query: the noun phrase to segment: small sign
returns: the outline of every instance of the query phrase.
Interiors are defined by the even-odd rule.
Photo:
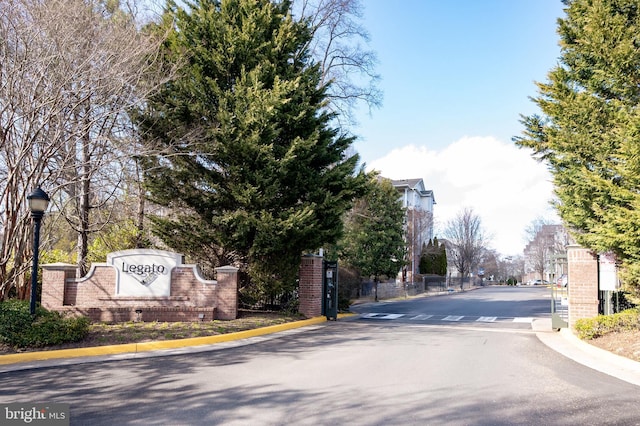
[[[618,289],[618,282],[616,262],[615,256],[611,253],[603,253],[598,256],[599,262],[599,290],[604,291],[614,291]]]
[[[166,297],[170,296],[171,278],[172,270],[178,265],[182,263],[182,254],[159,250],[135,249],[111,253],[107,255],[107,263],[116,269],[116,296]]]

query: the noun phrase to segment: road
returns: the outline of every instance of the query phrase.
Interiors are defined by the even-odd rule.
[[[597,372],[561,356],[540,342],[525,319],[543,316],[548,302],[547,289],[529,288],[500,289],[491,287],[458,294],[390,303],[360,305],[361,316],[278,335],[248,345],[180,355],[63,366],[1,374],[0,402],[58,402],[71,404],[71,424],[86,425],[217,425],[332,425],[336,424],[367,425],[552,425],[640,424],[640,388]],[[365,316],[371,313],[395,314],[394,320],[384,316]]]
[[[550,310],[550,290],[545,287],[511,287],[493,286],[470,291],[443,296],[421,299],[409,299],[402,301],[371,303],[354,307],[355,311],[362,314],[367,318],[381,320],[390,319],[421,324],[425,323],[434,324],[449,324],[456,323],[518,328],[523,329],[529,329],[533,319],[540,318],[548,318]]]

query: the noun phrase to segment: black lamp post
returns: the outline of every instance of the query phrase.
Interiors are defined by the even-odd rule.
[[[34,221],[33,259],[31,280],[30,311],[31,315],[35,315],[37,284],[38,261],[39,253],[39,238],[41,221],[50,199],[47,193],[38,187],[29,195],[27,197],[29,208],[31,212],[31,216]]]

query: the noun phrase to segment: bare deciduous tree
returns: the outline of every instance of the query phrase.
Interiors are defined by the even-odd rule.
[[[142,102],[157,82],[158,78],[149,78],[161,40],[154,39],[138,29],[133,17],[119,9],[119,1],[51,0],[5,0],[0,5],[0,160],[3,172],[0,176],[0,223],[2,234],[0,250],[0,299],[6,297],[12,287],[17,286],[18,296],[25,296],[20,277],[28,267],[28,245],[30,224],[24,198],[33,187],[42,184],[51,195],[54,206],[78,235],[78,273],[84,274],[88,236],[109,220],[109,212],[115,211],[114,199],[123,192],[122,183],[127,172],[134,170],[133,155],[139,154],[127,114],[129,109]],[[93,214],[105,206],[104,214]]]
[[[0,223],[2,235],[0,250],[0,299],[4,298],[14,287],[19,297],[26,297],[23,275],[28,268],[30,225],[26,204],[26,196],[34,187],[60,171],[48,167],[47,159],[57,154],[62,131],[61,117],[64,112],[60,88],[52,84],[53,70],[58,59],[50,43],[42,43],[40,31],[35,24],[37,17],[31,16],[29,9],[36,6],[36,2],[10,0],[0,3],[0,207]]]
[[[66,3],[67,10],[71,5],[77,32],[72,39],[51,32],[50,36],[60,48],[60,62],[64,67],[75,70],[75,77],[67,86],[68,103],[75,106],[67,112],[65,143],[56,159],[65,173],[59,182],[61,190],[57,200],[65,205],[60,211],[78,235],[77,247],[78,275],[83,275],[87,270],[86,260],[90,234],[97,231],[110,221],[111,213],[116,210],[126,176],[133,168],[133,156],[140,153],[133,137],[133,131],[128,114],[129,109],[141,103],[151,88],[148,77],[153,62],[149,61],[159,45],[157,41],[138,31],[134,17],[123,12],[112,4],[108,4],[106,9],[85,6],[85,1]],[[74,25],[67,21],[65,27]],[[102,212],[107,214],[90,214],[94,212]]]
[[[292,8],[294,17],[301,20],[308,20],[313,33],[308,47],[313,57],[320,65],[322,72],[322,85],[331,83],[328,91],[330,102],[329,108],[339,114],[338,120],[344,119],[348,123],[354,123],[353,110],[358,102],[365,102],[370,109],[381,105],[382,93],[377,84],[380,78],[375,69],[377,62],[376,53],[367,47],[370,37],[368,32],[361,24],[363,9],[361,0],[294,0]]]
[[[444,234],[449,244],[449,249],[448,258],[458,271],[462,279],[468,277],[471,271],[479,266],[482,260],[489,241],[482,226],[480,217],[475,214],[471,208],[465,208],[447,223]]]
[[[566,252],[566,248],[569,238],[568,234],[562,225],[556,224],[542,218],[537,218],[527,227],[526,232],[529,240],[524,250],[526,267],[528,272],[533,272],[534,276],[544,280],[552,277],[548,276],[557,257]]]

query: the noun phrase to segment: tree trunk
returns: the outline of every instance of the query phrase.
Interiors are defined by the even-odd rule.
[[[374,279],[374,301],[376,301],[376,303],[379,299],[378,298],[378,279],[377,275]]]
[[[139,167],[139,163],[136,163],[136,171],[139,177],[137,184],[138,195],[137,225],[136,223],[138,234],[136,238],[136,248],[143,248],[144,244],[143,241],[144,229],[145,207],[145,199],[143,186],[142,179],[142,173]]]
[[[90,191],[90,178],[91,172],[89,146],[90,142],[87,134],[82,146],[81,155],[82,163],[81,163],[80,190],[80,195],[78,217],[79,215],[79,224],[77,246],[77,256],[78,254],[76,276],[77,278],[83,277],[87,271],[87,264],[89,231]]]

